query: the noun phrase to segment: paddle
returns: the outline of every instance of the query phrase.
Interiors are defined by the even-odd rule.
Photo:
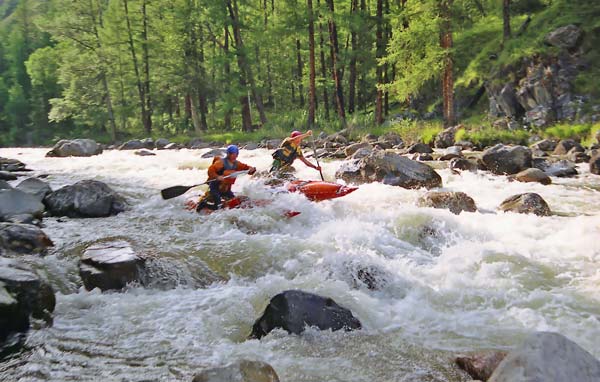
[[[162,198],[166,200],[177,197],[185,193],[192,188],[211,183],[217,179],[213,179],[200,184],[189,186],[174,186],[161,190]],[[230,174],[224,177],[224,179],[237,177],[238,175],[247,174],[248,170],[238,171]]]
[[[318,167],[320,168],[315,142],[314,137],[314,135],[311,135],[312,143],[314,154],[315,159]],[[324,179],[321,168],[319,170],[320,176],[322,180],[323,182],[324,180]]]

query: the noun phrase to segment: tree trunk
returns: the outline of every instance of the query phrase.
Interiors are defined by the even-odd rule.
[[[349,82],[348,111],[350,114],[354,113],[355,109],[356,86],[357,72],[357,65],[358,43],[357,31],[355,26],[351,25],[351,56],[349,72]],[[358,11],[358,0],[352,0],[351,5],[351,12],[354,16]]]
[[[230,75],[229,51],[229,32],[227,26],[225,26],[224,31],[224,43],[223,47],[225,58],[223,67],[226,81],[229,81]],[[232,111],[228,106],[224,116],[224,128],[227,130],[231,130],[231,119]]]
[[[328,7],[330,12],[328,26],[329,24],[329,30],[331,49],[332,70],[335,87],[335,96],[338,115],[345,124],[345,111],[341,71],[339,65],[339,48],[337,32],[337,27],[334,18],[335,11],[334,10],[334,0],[327,0]]]
[[[307,0],[309,24],[308,28],[309,36],[309,99],[308,122],[308,127],[311,128],[315,123],[316,95],[316,86],[315,81],[316,77],[315,54],[314,24],[312,0]]]
[[[321,75],[322,79],[323,95],[323,103],[325,110],[325,114],[326,118],[329,118],[329,100],[326,81],[327,79],[327,67],[325,55],[323,26],[322,22],[319,22],[320,46]],[[321,1],[317,0],[317,6],[320,7],[320,2]]]
[[[376,74],[377,82],[377,91],[375,113],[375,121],[376,125],[380,125],[384,122],[383,111],[383,91],[382,87],[384,79],[383,67],[377,62]],[[376,29],[376,60],[379,61],[383,56],[384,51],[383,34],[384,30],[383,25],[383,0],[377,0],[376,20],[377,24]]]
[[[444,60],[444,65],[442,79],[443,111],[444,117],[444,127],[455,126],[454,98],[453,89],[453,58],[451,53],[451,49],[453,46],[453,42],[451,18],[451,9],[453,0],[441,0],[441,6],[442,27],[441,36],[441,46],[446,52]]]
[[[506,41],[511,38],[512,32],[511,34],[510,17],[510,6],[511,0],[503,0],[503,41]]]
[[[303,65],[301,53],[301,47],[300,40],[296,38],[297,64],[296,81],[298,85],[299,96],[300,106],[304,108],[304,104],[305,100],[304,98],[303,81],[302,83],[303,75]]]
[[[146,106],[146,113],[144,121],[144,126],[147,134],[150,135],[152,128],[152,115],[153,111],[152,107],[150,87],[149,51],[148,32],[148,21],[146,9],[147,0],[143,0],[142,3],[143,29],[142,36],[142,40],[144,68],[144,90]]]

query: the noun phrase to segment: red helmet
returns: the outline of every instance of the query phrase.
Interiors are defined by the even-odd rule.
[[[299,131],[293,131],[290,136],[292,137],[290,138],[294,138],[303,134]]]

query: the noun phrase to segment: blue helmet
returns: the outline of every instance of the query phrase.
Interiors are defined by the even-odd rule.
[[[229,145],[227,148],[227,154],[239,154],[239,148],[235,145]]]

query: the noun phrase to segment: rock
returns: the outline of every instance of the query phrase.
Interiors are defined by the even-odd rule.
[[[549,156],[546,152],[536,148],[533,148],[532,151],[532,157],[539,157],[537,158],[547,157]]]
[[[458,126],[450,127],[444,130],[437,135],[434,141],[434,147],[437,148],[444,149],[454,145],[456,131],[457,131],[464,126]]]
[[[455,170],[467,171],[476,172],[478,168],[478,167],[477,163],[471,160],[464,158],[455,158],[450,161],[449,166],[451,170]]]
[[[460,147],[456,146],[450,146],[444,151],[442,155],[439,159],[441,161],[447,161],[456,158],[462,157],[462,150]]]
[[[134,152],[134,155],[143,156],[156,156],[156,153],[154,153],[145,149],[143,149]]]
[[[226,151],[222,149],[213,149],[203,154],[201,157],[207,159],[205,158],[223,157],[226,155]]]
[[[570,177],[579,174],[576,168],[576,164],[567,160],[560,160],[555,162],[551,162],[543,159],[539,160],[536,159],[533,163],[533,167],[537,168],[545,172],[548,176],[565,177]]]
[[[259,145],[257,143],[253,142],[248,142],[244,147],[245,150],[255,150],[259,148]]]
[[[528,111],[527,110],[525,118],[527,122],[538,128],[547,126],[555,120],[553,112],[551,108],[544,105],[539,105]]]
[[[9,181],[16,180],[18,176],[10,172],[4,171],[0,171],[0,180],[7,181]]]
[[[282,141],[281,139],[273,139],[269,140],[263,141],[263,146],[264,148],[272,150],[272,149],[276,149],[281,145]]]
[[[103,151],[102,147],[96,142],[90,139],[75,139],[73,140],[61,140],[45,155],[48,157],[68,157],[72,156],[77,157],[87,157],[101,154]]]
[[[315,327],[321,330],[352,330],[361,329],[362,325],[350,310],[340,306],[332,299],[297,290],[288,290],[273,297],[270,301],[262,316],[253,325],[251,337],[260,339],[276,328],[281,328],[292,334],[300,334],[304,331],[306,326]]]
[[[7,220],[12,216],[21,215],[30,215],[40,219],[44,211],[44,206],[37,197],[16,189],[10,189],[6,190],[0,190],[0,218]]]
[[[581,152],[573,151],[577,148],[573,148],[568,154],[568,159],[573,162],[577,164],[578,163],[587,163],[590,161],[591,157],[587,154],[583,152]]]
[[[546,202],[539,194],[533,193],[526,193],[512,196],[503,201],[499,208],[501,211],[508,212],[512,212],[524,214],[534,214],[540,216],[551,216],[551,210]]]
[[[167,139],[163,138],[160,138],[155,141],[155,148],[159,150],[165,149],[170,143],[171,142]]]
[[[347,145],[348,143],[348,139],[343,132],[339,132],[329,135],[326,139],[326,141],[343,145]]]
[[[350,157],[355,154],[358,150],[363,149],[371,149],[372,151],[372,146],[371,144],[366,142],[361,142],[363,143],[357,143],[346,147],[344,151],[346,157]]]
[[[473,199],[463,192],[428,192],[418,200],[417,204],[422,207],[430,207],[438,209],[447,209],[454,214],[459,215],[462,211],[471,212],[476,212],[477,208]]]
[[[361,142],[364,142],[373,143],[377,141],[378,141],[379,137],[376,135],[369,133],[370,134],[366,134],[361,140]]]
[[[117,214],[124,211],[126,207],[126,203],[124,199],[104,183],[93,180],[85,180],[62,188],[50,194],[43,200],[50,214],[54,216],[65,216],[75,218],[98,217],[105,217]]]
[[[510,83],[505,85],[497,96],[496,99],[498,106],[504,113],[508,117],[512,118],[519,117],[523,114],[523,109],[520,104],[517,98],[516,93],[514,86]]]
[[[110,290],[119,290],[125,287],[128,283],[140,281],[141,271],[144,264],[144,259],[136,254],[129,243],[124,241],[113,241],[111,242],[100,243],[89,246],[84,252],[79,265],[80,271],[80,275],[87,290],[98,288],[103,291]]]
[[[432,155],[430,154],[425,154],[415,153],[411,158],[412,160],[419,161],[433,161],[434,159]]]
[[[455,145],[459,147],[463,150],[472,150],[474,146],[474,145],[472,142],[464,140],[462,140],[455,143]]]
[[[531,167],[532,163],[532,154],[530,149],[523,146],[506,146],[502,144],[498,144],[484,151],[482,158],[484,165],[493,173],[499,175],[508,174],[508,175],[517,173]]]
[[[590,173],[597,175],[600,175],[600,155],[596,155],[591,159],[589,163],[590,169]]]
[[[369,156],[373,151],[373,149],[369,147],[365,147],[360,149],[359,149],[349,158],[354,159],[360,159]]]
[[[153,139],[151,138],[144,138],[146,139],[142,139],[141,141],[143,148],[150,150],[154,149],[155,148],[155,144]]]
[[[9,183],[4,180],[0,180],[0,190],[8,190],[13,188]]]
[[[196,150],[210,148],[211,146],[208,142],[204,142],[198,138],[191,140],[187,145],[188,148],[193,149],[198,149]]]
[[[491,376],[494,371],[502,361],[506,357],[507,353],[502,351],[490,351],[486,352],[482,352],[459,356],[455,360],[456,364],[471,377],[476,380],[487,381]]]
[[[554,155],[567,155],[569,151],[573,149],[574,148],[579,152],[585,152],[585,149],[577,142],[571,139],[566,139],[568,140],[561,140],[557,145],[554,151],[553,152]]]
[[[429,153],[429,154],[433,153],[433,149],[430,146],[423,143],[418,143],[414,144],[408,148],[408,152],[409,154],[420,153],[424,153],[422,154]]]
[[[365,286],[370,290],[380,290],[384,288],[387,283],[388,276],[380,269],[371,265],[366,266],[360,266],[356,269],[351,269],[351,272],[356,274],[354,276],[354,281],[355,287],[358,287],[359,283]]]
[[[390,131],[382,135],[377,141],[380,145],[381,144],[385,143],[390,145],[393,147],[400,147],[404,145],[404,143],[402,137],[398,134]]]
[[[119,148],[119,150],[138,150],[144,148],[144,144],[139,140],[131,140],[122,144]]]
[[[341,166],[336,173],[336,177],[340,177],[347,182],[361,183],[378,182],[382,182],[389,185],[398,186],[410,189],[425,187],[428,188],[440,187],[442,183],[441,177],[431,167],[409,159],[388,151],[375,151],[370,155],[361,159],[356,163],[345,164]]]
[[[181,145],[177,143],[169,143],[163,148],[166,150],[175,150],[183,148],[182,145]]]
[[[257,361],[242,360],[222,367],[213,368],[204,370],[194,376],[192,382],[279,382],[279,378],[275,371],[270,365],[263,362]]]
[[[14,159],[0,157],[0,171],[12,172],[27,171],[26,166],[24,163],[18,160]]]
[[[45,196],[52,192],[52,190],[49,185],[45,182],[37,178],[27,178],[18,184],[15,188],[22,191],[27,193],[33,195],[38,198],[40,202],[45,198]]]
[[[48,237],[41,229],[33,225],[5,223],[0,223],[0,254],[7,251],[17,253],[29,254],[30,253],[42,253],[49,247],[53,246],[53,242]]]
[[[538,149],[542,151],[551,152],[555,150],[557,146],[557,142],[554,140],[549,139],[545,139],[535,143],[530,146],[533,149]]]
[[[544,185],[548,185],[552,183],[551,179],[546,173],[539,169],[535,168],[530,168],[519,173],[513,176],[512,178],[520,182],[526,182],[540,183]]]
[[[550,45],[563,49],[572,49],[578,46],[580,42],[583,35],[583,30],[576,26],[571,24],[557,29],[549,33],[545,38],[545,42]]]
[[[487,382],[563,382],[567,381],[588,382],[595,382],[600,381],[600,362],[589,353],[578,345],[558,333],[538,332],[531,335],[519,346],[508,354],[495,370]]]

